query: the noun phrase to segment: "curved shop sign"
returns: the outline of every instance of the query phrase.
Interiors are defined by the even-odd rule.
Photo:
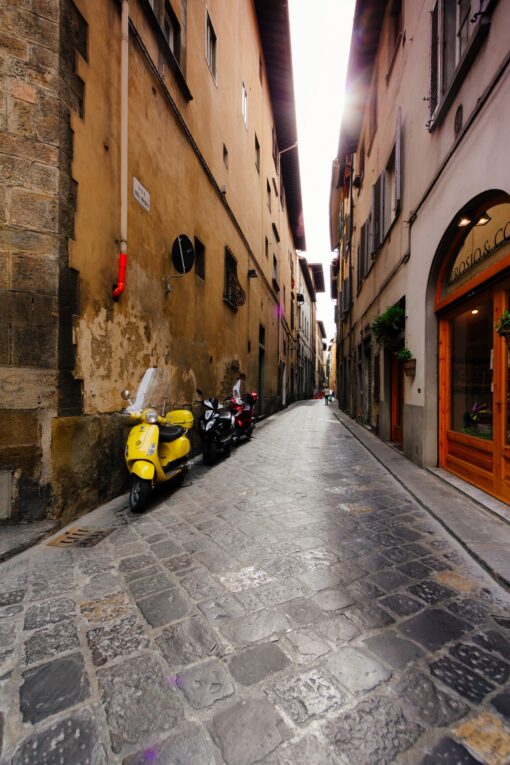
[[[473,226],[470,230],[461,249],[456,256],[449,272],[447,280],[448,289],[467,278],[472,276],[475,270],[489,259],[496,258],[496,254],[499,254],[504,245],[510,243],[510,204],[505,204],[490,208],[487,212],[490,217],[489,223],[485,225]]]

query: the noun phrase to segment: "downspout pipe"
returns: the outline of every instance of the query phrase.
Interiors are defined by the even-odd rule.
[[[127,243],[128,215],[128,82],[129,30],[129,0],[122,0],[121,31],[121,65],[120,88],[120,247],[117,282],[113,290],[112,296],[114,300],[118,301],[125,288],[126,281],[127,259],[128,248]]]

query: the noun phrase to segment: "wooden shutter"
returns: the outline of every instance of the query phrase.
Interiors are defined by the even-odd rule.
[[[436,108],[438,101],[438,84],[439,80],[438,73],[438,67],[439,63],[438,58],[439,36],[439,4],[437,1],[431,14],[431,76],[430,99],[430,114],[433,114]]]
[[[398,106],[397,115],[396,137],[395,146],[395,216],[400,209],[401,203],[401,177],[402,155],[402,115],[401,108]]]
[[[383,202],[381,196],[382,176],[379,177],[372,188],[372,196],[371,227],[371,235],[370,252],[375,260],[375,253],[381,242],[382,238],[381,232],[383,219],[381,214]]]
[[[361,272],[364,279],[367,274],[367,225],[368,224],[364,223],[361,228]]]
[[[382,244],[383,241],[386,234],[385,217],[385,195],[386,175],[385,171],[382,172],[378,180],[379,188],[379,236],[378,245]]]
[[[370,219],[370,245],[369,249],[372,257],[375,258],[376,242],[376,214],[375,216],[376,208],[376,184],[372,186],[372,207]]]

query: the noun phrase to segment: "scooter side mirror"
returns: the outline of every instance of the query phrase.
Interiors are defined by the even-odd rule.
[[[129,401],[131,395],[129,390],[127,389],[126,389],[121,392],[121,396],[123,400]]]

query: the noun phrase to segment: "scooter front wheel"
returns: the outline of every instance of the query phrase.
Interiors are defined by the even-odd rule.
[[[129,502],[130,500],[130,508],[133,513],[141,513],[145,508],[151,489],[151,481],[141,478],[137,476],[133,476],[132,484],[131,488]]]

